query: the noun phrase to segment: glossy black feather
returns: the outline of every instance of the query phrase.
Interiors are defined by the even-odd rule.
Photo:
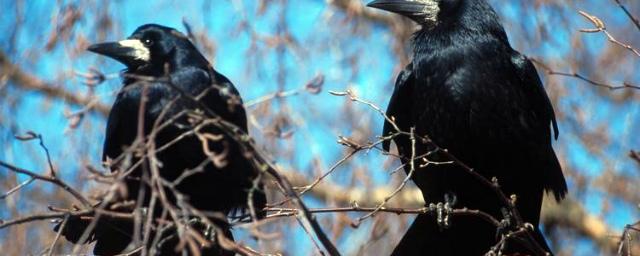
[[[437,26],[422,29],[414,35],[414,54],[412,62],[399,76],[386,114],[392,116],[401,130],[408,131],[414,126],[417,134],[430,136],[437,145],[444,148],[488,179],[496,176],[507,195],[517,194],[517,207],[526,222],[538,226],[544,190],[554,194],[557,200],[563,199],[567,191],[566,183],[552,146],[552,129],[557,138],[558,131],[553,109],[535,69],[528,59],[511,48],[496,14],[484,0],[459,0],[451,9],[442,8]],[[394,255],[483,255],[496,243],[496,228],[474,217],[453,217],[450,228],[442,231],[433,217],[420,215],[415,221],[394,251]],[[457,195],[457,208],[480,209],[502,220],[501,205],[495,194],[485,185],[480,183],[462,169],[452,165],[436,165],[416,170],[412,179],[422,191],[426,202],[443,202],[446,192]],[[405,161],[410,155],[411,145],[407,136],[399,136],[393,139]],[[430,150],[429,146],[417,144],[418,156]],[[513,242],[510,251],[531,252]],[[536,229],[536,240],[548,249],[541,233]],[[391,125],[385,122],[384,136],[393,131]],[[446,159],[436,154],[433,159]]]

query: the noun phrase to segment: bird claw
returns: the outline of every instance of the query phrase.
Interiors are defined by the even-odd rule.
[[[445,193],[445,202],[439,202],[436,204],[430,204],[430,208],[436,212],[436,219],[440,230],[448,229],[450,226],[450,216],[453,211],[453,207],[456,202],[456,196],[451,193]]]
[[[449,224],[448,219],[449,221],[448,215],[446,209],[445,210],[446,205],[441,202],[437,203],[437,223],[441,230],[444,229],[448,228]]]
[[[515,228],[513,226],[514,222],[512,221],[513,217],[510,211],[506,208],[502,208],[501,210],[503,217],[504,218],[500,221],[500,225],[497,227],[496,238],[500,238],[503,234],[507,233],[507,231],[512,230]]]

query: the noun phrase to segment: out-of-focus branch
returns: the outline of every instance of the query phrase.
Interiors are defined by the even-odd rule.
[[[639,164],[640,164],[640,153],[637,151],[632,150],[631,152],[630,150],[629,156]]]
[[[616,231],[612,229],[600,218],[588,213],[580,203],[570,198],[566,198],[561,203],[557,204],[552,202],[554,200],[545,200],[544,202],[541,221],[545,226],[550,227],[558,226],[572,230],[579,234],[592,240],[604,250],[613,254],[617,251],[620,240],[620,235],[623,231]],[[634,255],[640,254],[640,246],[635,246],[631,249]]]
[[[25,90],[36,91],[42,93],[50,98],[62,99],[66,102],[83,107],[90,106],[90,110],[98,113],[104,116],[108,115],[110,109],[111,108],[99,102],[97,98],[85,97],[69,91],[61,87],[56,86],[50,83],[46,82],[35,76],[27,73],[18,66],[11,62],[5,52],[0,51],[0,77],[5,77],[19,88]]]
[[[349,15],[361,18],[367,21],[383,25],[389,28],[395,39],[396,39],[393,47],[397,57],[399,58],[399,65],[402,66],[409,62],[404,45],[406,41],[410,38],[414,31],[416,25],[407,19],[402,17],[399,15],[387,14],[381,11],[371,9],[366,7],[361,1],[351,0],[330,0],[328,3]]]
[[[256,99],[251,100],[245,103],[244,106],[246,108],[252,107],[276,99],[285,98],[290,96],[294,96],[306,91],[312,94],[317,94],[321,92],[324,81],[324,74],[319,74],[307,82],[301,87],[292,90],[275,92],[270,94],[264,95]]]
[[[640,30],[640,21],[638,18],[631,14],[627,7],[622,4],[620,0],[615,0],[616,4],[624,11],[627,16],[631,20],[638,30]]]
[[[327,181],[316,184],[313,189],[307,193],[326,202],[332,202],[338,205],[342,205],[354,203],[364,206],[372,206],[380,204],[395,188],[389,186],[379,187],[369,190],[357,187],[347,189]],[[424,206],[424,201],[420,190],[416,188],[405,188],[387,204],[391,207],[405,207],[418,208]],[[282,174],[288,178],[294,186],[303,187],[314,182],[303,174],[295,171],[282,171]]]
[[[349,14],[357,15],[358,16],[377,23],[381,23],[388,26],[395,26],[398,22],[398,18],[391,15],[385,14],[379,11],[375,11],[372,9],[368,9],[361,1],[345,0],[333,0],[328,2],[334,6],[344,11]]]
[[[625,82],[621,85],[613,85],[606,83],[596,81],[576,72],[567,72],[557,71],[553,69],[541,61],[534,58],[529,58],[532,62],[536,64],[543,69],[548,75],[552,75],[570,77],[576,78],[583,81],[595,86],[605,88],[611,90],[618,90],[627,88],[632,89],[636,89],[640,90],[640,86]]]
[[[638,187],[634,181],[638,179],[634,177],[635,176],[624,173],[617,172],[612,170],[603,171],[601,175],[593,180],[592,183],[595,189],[598,189],[607,194],[611,197],[620,199],[631,205],[634,205],[640,202],[640,187]]]

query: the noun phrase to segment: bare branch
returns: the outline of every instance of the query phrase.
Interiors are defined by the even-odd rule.
[[[537,64],[545,70],[548,75],[555,75],[560,76],[571,77],[576,78],[583,81],[595,86],[605,88],[610,90],[631,89],[636,89],[640,90],[640,86],[631,84],[632,83],[625,82],[621,85],[613,85],[596,81],[586,77],[584,75],[574,72],[566,72],[556,71],[552,69],[548,66],[542,62],[534,58],[530,58],[531,61]]]
[[[0,166],[4,167],[14,172],[30,176],[32,178],[48,182],[56,185],[62,188],[68,192],[72,195],[85,206],[91,207],[91,203],[79,192],[65,182],[54,176],[46,176],[40,175],[30,171],[14,166],[3,161],[0,161]]]
[[[624,12],[630,20],[631,20],[638,30],[640,30],[640,20],[630,13],[630,11],[622,4],[620,0],[615,0],[615,1],[617,4]]]
[[[579,11],[580,14],[592,22],[596,27],[591,29],[582,29],[579,31],[586,33],[592,33],[601,32],[605,34],[609,41],[626,49],[632,52],[640,58],[640,51],[628,44],[621,42],[612,36],[607,30],[605,25],[603,21],[596,16],[587,13],[583,11]]]

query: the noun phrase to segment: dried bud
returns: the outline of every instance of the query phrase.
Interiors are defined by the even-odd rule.
[[[22,141],[28,141],[33,140],[39,138],[39,135],[32,131],[28,131],[23,135],[15,135],[14,137],[19,140]]]
[[[305,86],[305,88],[309,93],[313,94],[317,94],[321,92],[322,91],[322,87],[324,83],[324,75],[322,74],[318,74],[318,75],[308,82]]]

